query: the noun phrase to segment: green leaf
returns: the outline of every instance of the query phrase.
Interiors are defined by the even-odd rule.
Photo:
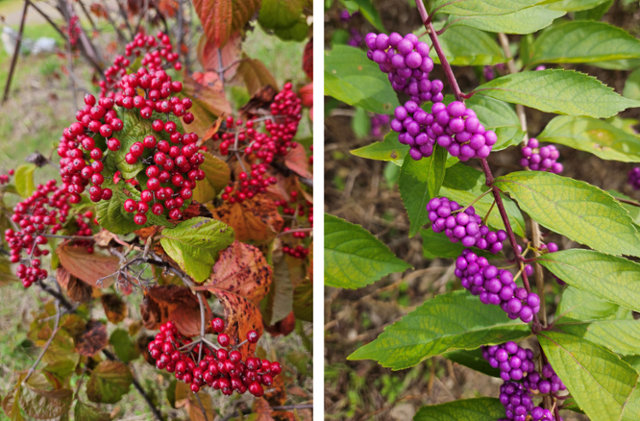
[[[640,162],[640,137],[626,132],[605,121],[588,117],[557,116],[549,122],[542,133],[537,137],[539,141],[561,144],[576,149],[591,153],[605,160],[612,160],[624,162]]]
[[[274,34],[279,38],[285,41],[293,41],[300,42],[304,41],[309,33],[310,28],[305,19],[304,16],[300,16],[300,17],[297,23],[291,27],[284,29],[275,29]]]
[[[635,311],[640,311],[640,264],[621,258],[589,250],[571,249],[541,256],[536,260],[559,278],[571,285],[602,299]]]
[[[473,92],[479,94],[512,103],[520,104],[546,112],[579,116],[589,116],[599,118],[610,117],[627,108],[640,106],[640,102],[622,97],[596,79],[585,74],[568,70],[550,69],[550,70],[522,72],[501,77],[482,85]]]
[[[378,31],[385,32],[385,29],[379,14],[373,5],[371,0],[351,0],[352,2],[357,4],[359,8],[360,14],[375,27]]]
[[[219,158],[209,153],[203,153],[205,160],[200,167],[205,173],[205,179],[197,182],[196,187],[193,191],[193,199],[200,203],[207,203],[213,200],[222,189],[229,184],[230,176],[230,168],[228,164]]]
[[[640,41],[622,29],[602,22],[582,21],[570,21],[556,25],[540,34],[532,46],[532,55],[526,66],[530,67],[542,63],[586,63],[626,59],[640,58]]]
[[[468,0],[456,2],[449,0],[437,0],[433,2],[432,10],[438,8],[438,13],[455,14],[463,16],[490,15],[500,15],[507,14],[522,10],[541,4],[553,3],[558,0]]]
[[[630,74],[627,79],[623,91],[623,95],[630,99],[636,100],[640,100],[640,69],[637,69]]]
[[[10,261],[3,256],[0,256],[0,286],[4,286],[10,282],[17,282],[18,278],[14,275],[12,270]]]
[[[18,194],[24,198],[30,197],[35,191],[34,176],[34,172],[37,167],[33,164],[25,164],[20,166],[16,169],[15,174],[14,182]]]
[[[309,322],[313,322],[313,284],[309,278],[306,278],[295,287],[293,294],[293,309],[296,319]]]
[[[151,135],[158,138],[157,132],[154,132],[151,126],[152,122],[150,119],[143,119],[139,114],[139,110],[127,110],[123,108],[116,107],[118,118],[123,121],[123,127],[122,131],[114,133],[113,137],[120,140],[121,146],[119,150],[115,152],[108,151],[106,160],[112,160],[113,163],[122,174],[122,177],[126,179],[132,179],[145,168],[142,159],[147,158],[153,154],[151,150],[145,148],[145,151],[140,159],[134,164],[129,164],[125,161],[125,157],[129,152],[131,146],[136,142],[142,142],[145,137]]]
[[[139,357],[140,353],[138,348],[127,331],[119,328],[113,331],[109,339],[109,343],[113,346],[118,359],[125,363],[127,363]]]
[[[98,403],[116,403],[128,392],[133,379],[131,371],[124,363],[116,361],[107,361],[101,362],[95,367],[87,384],[86,390],[88,399],[93,402]]]
[[[640,67],[640,59],[622,59],[624,60],[605,61],[592,63],[593,66],[599,67],[604,69],[613,70],[631,70],[636,69]]]
[[[574,20],[588,20],[599,21],[607,12],[613,4],[615,0],[603,0],[605,2],[591,9],[578,12],[574,13]],[[597,1],[603,1],[599,0]]]
[[[369,135],[371,128],[371,122],[367,113],[364,109],[360,107],[356,107],[354,116],[351,122],[351,126],[353,131],[357,138],[363,138]]]
[[[588,10],[593,8],[607,1],[608,0],[565,0],[558,2],[556,2],[548,6],[550,9],[566,11],[579,11]]]
[[[493,377],[500,378],[500,368],[493,368],[488,361],[483,358],[481,348],[476,348],[478,349],[468,351],[466,350],[462,350],[454,351],[443,354],[444,357],[452,361],[470,368],[474,370]]]
[[[563,292],[561,300],[556,311],[557,322],[560,323],[565,319],[586,320],[595,320],[606,319],[614,317],[619,310],[620,306],[598,298],[581,289],[569,285]]]
[[[325,214],[324,218],[325,226],[324,240],[325,260],[325,286],[356,289],[368,285],[391,273],[402,272],[413,267],[395,256],[388,247],[361,226],[353,224],[334,216]]]
[[[304,5],[304,0],[262,0],[262,4],[259,11],[258,21],[262,26],[268,29],[287,29],[296,25],[302,13]]]
[[[457,202],[463,206],[467,206],[488,189],[485,183],[486,179],[482,172],[460,163],[459,163],[447,169],[444,181],[439,194]],[[502,195],[504,204],[511,225],[516,235],[523,237],[525,236],[526,228],[524,218],[515,203],[504,195]],[[484,218],[492,206],[494,199],[491,194],[487,194],[473,205],[477,214]],[[497,209],[493,209],[488,219],[488,225],[497,229],[505,229],[504,225]]]
[[[446,421],[457,420],[480,421],[494,421],[499,418],[504,417],[504,406],[500,403],[499,399],[493,398],[483,397],[481,398],[467,399],[448,402],[443,404],[426,406],[421,407],[415,415],[412,421]]]
[[[461,255],[465,247],[460,242],[454,243],[450,241],[444,232],[436,233],[429,229],[421,229],[420,232],[423,242],[423,256],[428,259],[433,259],[437,257],[454,259]],[[495,258],[495,255],[473,247],[471,248],[477,255],[489,258]]]
[[[640,256],[640,239],[628,213],[610,195],[596,187],[584,182],[541,171],[522,171],[512,173],[497,179],[495,185],[512,196],[530,217],[545,227],[578,242],[600,251],[616,255],[622,254]]]
[[[399,104],[396,94],[393,90],[386,74],[381,71],[377,64],[367,58],[364,51],[349,46],[337,46],[329,51],[325,51],[325,95],[331,96],[350,105],[361,107],[368,111],[383,114],[391,114]]]
[[[263,309],[261,306],[262,317],[266,324],[273,325],[288,316],[293,309],[293,287],[290,275],[289,268],[284,255],[282,255],[278,258],[274,258],[272,266],[273,268],[273,280],[268,293],[263,302],[265,305]]]
[[[632,356],[627,356],[622,358],[622,360],[626,362],[633,368],[638,372],[640,372],[640,355],[634,355]]]
[[[76,403],[74,410],[74,421],[110,421],[111,417],[106,413],[100,412],[99,408],[84,403],[79,400]]]
[[[208,278],[217,259],[219,251],[225,249],[233,242],[235,235],[233,228],[218,220],[202,217],[197,217],[180,223],[174,228],[162,230],[161,245],[167,253],[185,272],[193,277],[197,282],[201,282]]]
[[[384,138],[383,142],[376,142],[366,146],[356,149],[350,151],[351,154],[364,158],[375,160],[388,161],[392,162],[398,166],[402,166],[405,158],[409,152],[410,146],[401,144],[398,140],[398,133],[391,130]]]
[[[428,213],[426,206],[429,201],[438,194],[445,176],[445,166],[448,153],[444,148],[436,146],[433,154],[429,157],[417,161],[410,158],[405,158],[399,177],[398,184],[403,203],[407,211],[410,223],[409,236],[412,237],[417,234],[421,227],[429,222]]]
[[[49,419],[59,417],[65,414],[69,411],[73,397],[73,391],[67,388],[55,390],[43,390],[39,388],[31,386],[31,377],[27,383],[22,383],[19,399],[20,406],[26,415],[38,419]]]
[[[492,151],[501,151],[512,145],[517,145],[522,142],[525,134],[521,129],[521,125],[519,119],[512,106],[504,102],[485,96],[477,95],[466,101],[466,105],[474,111],[487,130],[492,130],[497,134],[498,138],[497,142],[493,145]]]
[[[444,53],[451,65],[457,66],[480,65],[492,65],[507,62],[502,50],[496,42],[495,38],[484,32],[474,28],[466,26],[452,26],[445,31],[439,38]],[[435,63],[441,64],[436,52],[433,48],[430,54]]]
[[[627,203],[619,202],[625,208],[635,224],[640,226],[640,207],[635,206]],[[615,198],[620,199],[633,200],[628,196],[616,191],[612,190],[607,190],[607,193],[611,194]]]
[[[373,341],[359,349],[349,356],[349,360],[373,359],[377,361],[383,366],[398,370],[414,366],[427,358],[447,352],[461,349],[470,350],[485,345],[499,344],[510,340],[517,341],[525,338],[531,333],[527,324],[510,320],[498,306],[484,305],[474,296],[465,291],[457,291],[450,293],[438,295],[404,317],[400,321],[386,327],[384,332]]]
[[[486,15],[466,16],[450,15],[447,23],[453,26],[470,26],[488,32],[514,34],[528,34],[536,32],[550,25],[556,19],[564,15],[567,12],[551,10],[545,6],[536,6],[512,13],[501,15]]]
[[[622,418],[623,410],[636,386],[638,379],[638,373],[614,354],[586,340],[573,336],[557,332],[548,331],[537,335],[547,358],[578,404],[591,419],[601,421],[618,421]]]
[[[558,329],[566,333],[579,337],[606,348],[615,353],[621,355],[633,355],[638,353],[640,349],[640,321],[632,319],[621,319],[601,320],[588,322],[584,321],[572,321],[568,320],[554,324]]]

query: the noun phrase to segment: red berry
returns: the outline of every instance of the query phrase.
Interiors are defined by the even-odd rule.
[[[121,145],[120,141],[118,139],[114,138],[107,140],[107,148],[112,151],[117,151],[120,149]]]
[[[220,333],[224,331],[224,322],[223,320],[219,318],[216,318],[211,321],[211,326],[214,331],[215,332]]]
[[[224,347],[228,346],[230,342],[230,339],[228,335],[224,333],[220,333],[218,336],[218,340],[217,338],[219,344]]]
[[[259,338],[258,333],[254,330],[252,330],[247,333],[247,338],[248,342],[253,343],[257,343]]]
[[[147,216],[141,213],[139,213],[134,216],[134,223],[136,223],[138,225],[144,225],[147,221]]]
[[[126,199],[123,206],[126,212],[133,213],[137,206],[135,200],[131,199]]]

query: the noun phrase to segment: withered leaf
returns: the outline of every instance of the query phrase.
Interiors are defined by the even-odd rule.
[[[257,244],[270,242],[282,229],[284,222],[273,201],[263,195],[259,195],[251,199],[247,199],[241,203],[232,203],[226,202],[221,206],[215,209],[213,213],[215,218],[220,220],[231,226],[234,230],[235,234],[235,239],[243,242],[248,241]]]
[[[108,320],[112,323],[116,324],[124,320],[128,313],[128,309],[126,303],[116,294],[105,294],[101,296],[101,302]]]
[[[91,301],[93,291],[93,287],[74,276],[70,276],[67,286],[67,292],[70,298],[74,301],[79,303],[83,303]]]
[[[295,326],[295,316],[293,311],[287,316],[278,322],[274,325],[264,327],[266,331],[270,333],[273,336],[279,336],[281,335],[286,336],[290,334],[294,330]]]
[[[287,399],[287,394],[285,390],[284,376],[280,375],[275,377],[272,385],[269,389],[271,390],[265,393],[264,397],[272,407],[275,406],[280,406],[284,405]]]
[[[59,256],[60,264],[68,270],[73,275],[92,286],[101,288],[105,288],[111,285],[115,281],[115,277],[106,278],[101,286],[96,284],[98,280],[113,274],[120,268],[119,258],[112,256],[108,256],[97,253],[88,254],[86,247],[71,246],[68,242],[63,242],[56,250],[57,255]]]
[[[254,329],[261,337],[263,329],[262,317],[258,308],[249,300],[234,293],[223,291],[216,291],[215,294],[225,311],[226,333],[230,336],[232,345],[236,344],[245,340],[248,332]],[[247,343],[238,348],[242,354],[244,359],[255,353],[256,344]]]
[[[273,421],[274,419],[272,416],[273,411],[271,407],[267,401],[263,397],[255,400],[252,407],[253,415],[256,415],[252,419],[256,421]]]
[[[92,357],[106,347],[108,343],[107,331],[105,325],[94,320],[87,322],[85,330],[76,340],[76,351],[80,354],[88,357]]]
[[[308,179],[312,179],[313,175],[309,169],[309,160],[307,156],[305,148],[301,145],[297,145],[295,148],[291,149],[284,159],[285,165],[291,170],[300,176]]]
[[[255,92],[250,99],[239,111],[242,118],[249,118],[255,116],[262,115],[265,113],[270,112],[270,104],[273,102],[277,92],[271,85],[265,85]]]
[[[56,279],[59,285],[63,288],[67,288],[70,278],[71,275],[68,270],[61,266],[60,265],[56,271]]]

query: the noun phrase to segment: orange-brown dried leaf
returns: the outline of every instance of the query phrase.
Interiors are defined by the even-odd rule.
[[[280,406],[284,405],[287,399],[287,394],[285,388],[284,380],[284,376],[280,375],[275,377],[272,385],[269,389],[270,391],[265,393],[264,397],[272,407],[276,406]]]
[[[293,412],[289,411],[275,411],[271,414],[274,420],[275,421],[297,421]]]
[[[172,18],[176,16],[178,9],[178,3],[174,0],[160,0],[158,4],[157,10],[165,17]]]
[[[254,93],[252,95],[249,101],[244,106],[239,109],[240,116],[244,118],[249,118],[254,116],[261,115],[265,112],[270,112],[270,105],[274,100],[274,99],[277,94],[276,88],[270,85],[265,85]]]
[[[277,91],[278,87],[276,80],[263,63],[257,59],[253,59],[243,56],[244,61],[239,66],[237,70],[237,75],[242,78],[250,95],[254,95],[256,93],[262,88],[269,85]]]
[[[263,398],[259,398],[254,401],[252,408],[253,414],[257,416],[251,419],[254,421],[273,421],[274,419],[272,416],[273,411],[271,407],[267,401]]]
[[[103,324],[94,320],[87,322],[85,330],[76,340],[76,351],[80,354],[88,357],[92,357],[106,347],[108,343],[108,339],[106,326]]]
[[[232,20],[232,32],[238,31],[242,29],[248,22],[257,12],[260,8],[261,4],[261,0],[232,0],[233,19]]]
[[[188,125],[184,124],[186,131],[195,132],[202,138],[206,131],[219,116],[227,115],[231,114],[231,107],[226,98],[225,93],[221,85],[218,87],[212,87],[205,84],[200,84],[186,74],[183,75],[183,94],[192,100],[193,105],[190,111],[195,117],[194,122]]]
[[[150,355],[148,348],[149,343],[155,339],[155,337],[150,335],[141,335],[136,342],[136,345],[140,353],[149,364],[155,367],[155,361]]]
[[[200,308],[198,298],[193,294],[189,288],[175,285],[169,285],[165,286],[154,286],[145,291],[143,299],[140,305],[140,309],[145,328],[152,330],[158,329],[159,325],[171,320],[176,324],[176,327],[180,333],[186,336],[194,336],[200,333]],[[209,322],[213,318],[212,313],[206,300],[204,300],[205,314],[205,326],[208,326]]]
[[[225,313],[226,333],[230,336],[232,345],[237,344],[245,340],[248,332],[254,329],[261,337],[263,330],[262,316],[257,306],[247,299],[233,293],[224,291],[216,291],[215,294],[224,309]],[[239,348],[244,360],[255,353],[256,345],[247,342]]]
[[[205,33],[210,42],[217,47],[223,46],[227,41],[231,34],[232,22],[232,4],[231,0],[194,0],[194,5],[197,13],[200,19]]]
[[[125,319],[128,313],[128,309],[126,303],[116,294],[105,294],[100,297],[101,298],[101,302],[108,320],[113,324],[117,324]]]
[[[211,139],[218,132],[221,125],[224,120],[222,117],[218,117],[214,123],[207,129],[202,138],[199,144],[201,144]]]
[[[146,242],[147,238],[148,238],[155,235],[158,231],[160,227],[156,226],[152,226],[150,227],[142,228],[138,230],[134,231],[134,232],[139,238],[142,243]]]
[[[263,254],[257,247],[247,244],[241,243],[236,240],[226,249],[221,252],[217,261],[213,267],[213,271],[210,278],[201,289],[206,289],[214,293],[221,290],[231,292],[246,298],[256,305],[267,295],[273,278],[273,271]]]
[[[186,220],[201,216],[204,217],[211,217],[212,215],[208,208],[202,204],[194,200],[193,200],[189,206],[183,211],[183,220]]]
[[[175,390],[175,402],[176,408],[180,408],[184,407],[189,415],[189,419],[192,421],[203,421],[207,420],[212,421],[217,417],[213,407],[213,403],[210,395],[203,391],[197,393],[203,406],[201,407],[195,394],[190,389],[188,384],[181,382],[177,382]],[[206,414],[206,419],[202,409],[203,407]]]
[[[66,289],[70,279],[71,275],[68,270],[61,266],[60,265],[56,271],[56,278],[58,283],[61,287]]]
[[[270,326],[264,326],[264,329],[272,335],[270,336],[286,336],[290,334],[294,330],[295,326],[295,316],[293,310],[289,315],[275,324]]]
[[[100,18],[107,18],[108,15],[104,6],[98,3],[92,3],[90,7],[90,11],[96,16]]]
[[[229,39],[220,52],[222,64],[222,68],[225,69],[224,76],[225,81],[231,79],[235,76],[239,63],[237,63],[241,56],[241,49],[242,37],[239,32],[235,32]],[[213,42],[212,44],[204,34],[200,39],[197,46],[197,56],[205,72],[209,71],[217,74],[220,69],[220,65],[218,57],[218,48]]]
[[[233,228],[236,235],[236,240],[241,241],[248,241],[256,243],[267,243],[274,239],[283,228],[284,222],[273,201],[263,195],[259,195],[251,199],[248,199],[240,203],[233,204],[226,202],[221,206],[215,209],[213,213],[214,218],[218,219],[229,225]]]
[[[108,231],[109,230],[102,229],[102,230],[95,234],[93,237],[95,244],[101,247],[105,248],[109,246],[109,243],[113,240],[117,239],[116,235]]]
[[[294,148],[285,156],[284,161],[286,166],[291,170],[302,177],[309,179],[313,179],[313,175],[309,169],[309,160],[307,156],[305,148],[301,145]]]
[[[97,285],[98,280],[113,274],[120,268],[119,258],[112,256],[108,256],[96,253],[89,254],[85,247],[72,246],[65,242],[60,245],[56,250],[61,265],[67,269],[71,275],[75,276],[94,287],[108,287],[115,281],[115,277],[112,276],[104,281],[102,285]]]
[[[67,292],[69,296],[72,300],[76,302],[81,303],[89,302],[92,298],[93,291],[93,287],[74,276],[70,276],[69,281],[67,285]]]

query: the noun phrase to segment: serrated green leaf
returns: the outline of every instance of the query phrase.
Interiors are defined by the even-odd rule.
[[[518,203],[521,209],[533,219],[545,227],[578,242],[600,251],[616,255],[622,254],[640,256],[640,239],[628,213],[610,195],[596,187],[584,182],[541,171],[523,171],[512,173],[497,179],[495,183],[501,190],[509,193]]]
[[[465,366],[474,370],[493,377],[500,378],[500,368],[493,368],[488,361],[483,358],[481,347],[474,350],[461,350],[449,352],[442,355],[444,357],[454,362]]]
[[[383,142],[376,142],[366,146],[349,151],[353,155],[368,159],[394,162],[393,163],[398,166],[402,166],[405,158],[411,146],[401,144],[398,140],[398,133],[391,130],[384,138]]]
[[[553,3],[548,6],[550,9],[566,11],[579,11],[588,10],[593,8],[607,1],[608,0],[565,0]]]
[[[119,150],[115,152],[108,151],[107,155],[107,159],[112,161],[125,179],[132,179],[139,173],[144,170],[144,165],[141,160],[152,155],[152,150],[146,148],[141,158],[134,164],[128,164],[125,160],[126,153],[129,153],[130,147],[136,142],[142,142],[145,137],[149,135],[158,135],[151,128],[152,121],[149,119],[143,119],[139,114],[139,110],[127,110],[116,106],[118,117],[123,123],[123,128],[120,132],[116,132],[111,136],[120,140],[121,146]]]
[[[493,398],[484,397],[480,398],[458,400],[442,404],[426,406],[421,407],[415,415],[412,421],[446,421],[457,420],[480,421],[494,421],[499,418],[504,417],[504,408],[499,399]]]
[[[345,46],[336,46],[330,51],[325,51],[325,86],[324,90],[325,94],[353,106],[358,106],[368,111],[383,114],[391,114],[399,104],[396,94],[393,90],[386,74],[381,72],[377,64],[367,58],[365,52],[356,48]]]
[[[627,108],[640,106],[640,102],[622,97],[596,79],[585,74],[573,71],[554,69],[549,70],[522,72],[501,77],[480,86],[474,92],[478,94],[513,103],[520,104],[546,112],[579,116],[588,116],[598,118],[610,117]]]
[[[582,21],[572,21],[559,24],[541,33],[531,48],[532,54],[528,63],[529,67],[544,63],[589,63],[603,61],[640,58],[640,41],[622,29],[602,22]]]
[[[556,19],[566,14],[566,12],[562,11],[551,10],[545,6],[537,6],[515,12],[502,15],[486,15],[466,16],[450,15],[447,22],[453,26],[470,26],[488,32],[514,34],[528,34],[536,32],[550,25]]]
[[[588,322],[584,321],[574,321],[567,319],[555,324],[558,329],[566,333],[583,338],[591,342],[606,348],[615,353],[621,355],[633,355],[638,353],[640,349],[640,321],[632,319],[620,319],[600,320]]]
[[[358,5],[358,9],[363,17],[373,25],[378,31],[385,32],[385,28],[378,12],[373,5],[371,0],[350,0],[354,3]]]
[[[622,360],[626,362],[633,368],[638,372],[640,373],[640,355],[634,355],[632,356],[628,356],[622,357]]]
[[[428,213],[426,206],[429,201],[438,194],[445,176],[445,166],[448,153],[444,148],[436,146],[433,154],[429,157],[417,161],[409,157],[405,159],[400,172],[398,183],[401,196],[410,221],[409,236],[412,237],[417,234],[421,227],[429,222]]]
[[[34,177],[34,172],[37,167],[33,164],[25,164],[21,165],[16,169],[14,179],[15,186],[18,194],[24,198],[30,197],[35,190]]]
[[[119,360],[127,363],[139,357],[140,353],[138,348],[127,331],[119,328],[112,332],[108,342],[112,345]]]
[[[573,249],[543,255],[536,260],[548,269],[556,276],[574,287],[579,288],[599,298],[635,311],[640,311],[640,264],[631,261],[626,259],[589,250]]]
[[[439,38],[445,56],[451,65],[457,66],[480,65],[493,65],[507,61],[502,50],[495,40],[495,38],[484,32],[474,28],[466,26],[452,26],[445,31]],[[430,54],[435,63],[440,64],[440,61],[434,48]]]
[[[222,189],[229,184],[230,176],[230,168],[228,164],[219,158],[209,153],[204,153],[205,160],[200,167],[205,173],[205,179],[197,182],[196,187],[193,191],[193,199],[200,203],[207,203],[213,200]]]
[[[581,289],[569,285],[563,292],[561,300],[556,311],[557,322],[561,322],[566,319],[583,320],[595,320],[606,319],[614,317],[620,308],[620,306],[596,297]]]
[[[208,278],[217,259],[219,251],[225,249],[234,241],[235,233],[231,227],[218,220],[202,217],[197,217],[180,223],[174,228],[167,228],[162,231],[161,245],[167,253],[185,272],[193,277],[197,282],[201,282]]]
[[[519,144],[523,140],[525,132],[521,130],[521,125],[519,119],[512,106],[504,102],[485,96],[477,95],[466,101],[466,105],[474,111],[487,130],[493,130],[498,137],[498,141],[493,146],[492,151],[500,151],[505,149],[510,146]]]
[[[86,387],[87,396],[90,401],[97,403],[116,403],[128,392],[133,379],[130,369],[124,363],[116,361],[102,361],[94,368]]]
[[[538,334],[538,338],[546,356],[557,374],[567,387],[574,399],[591,419],[602,421],[618,421],[622,418],[623,410],[634,390],[638,380],[638,373],[614,354],[586,340],[574,336],[556,332],[549,331]]]
[[[598,67],[609,70],[631,70],[636,69],[640,67],[640,59],[622,59],[624,60],[606,61],[592,63],[592,65]]]
[[[640,100],[640,69],[637,69],[630,74],[627,79],[623,91],[623,95],[629,99]]]
[[[304,5],[304,0],[262,0],[262,2],[258,18],[258,22],[264,27],[268,29],[286,29],[295,25],[298,21],[302,13]]]
[[[364,109],[360,107],[356,107],[354,116],[351,121],[351,127],[353,131],[357,138],[362,138],[368,136],[370,132],[371,128],[371,122],[369,117]]]
[[[590,20],[599,21],[607,12],[613,4],[615,0],[603,0],[605,2],[591,9],[587,10],[581,11],[574,13],[574,20]]]
[[[373,359],[377,361],[383,366],[398,370],[414,366],[427,358],[447,352],[461,349],[470,350],[485,345],[497,344],[512,340],[517,341],[529,336],[530,330],[527,324],[510,320],[498,306],[484,305],[474,296],[465,291],[457,291],[450,293],[438,295],[404,317],[400,321],[386,327],[384,332],[373,341],[357,350],[347,358],[351,360]]]
[[[439,194],[457,202],[463,206],[467,206],[488,189],[485,183],[486,179],[483,173],[461,163],[459,163],[447,169],[444,181]],[[524,219],[520,211],[514,202],[503,194],[503,200],[511,226],[517,236],[525,237],[526,227]],[[484,218],[487,214],[492,206],[494,199],[491,194],[487,194],[473,205],[477,214]],[[499,213],[494,208],[487,221],[489,226],[498,229],[505,229],[504,225]]]
[[[436,233],[429,229],[421,229],[420,232],[423,242],[423,256],[428,259],[433,259],[437,257],[444,258],[450,258],[454,259],[461,255],[465,247],[460,242],[456,243],[451,242],[444,232]],[[472,247],[470,248],[479,256],[483,256],[487,258],[495,258],[494,254]]]
[[[626,132],[605,121],[588,117],[557,116],[548,123],[544,130],[537,138],[543,142],[550,142],[564,145],[593,154],[604,160],[612,160],[624,162],[640,162],[640,137]]]
[[[449,0],[436,0],[432,6],[432,10],[438,9],[438,13],[455,14],[463,16],[490,15],[498,15],[507,14],[522,10],[538,5],[553,3],[559,0],[468,0],[456,2]]]
[[[20,407],[27,416],[37,419],[49,419],[63,416],[69,411],[73,397],[73,391],[67,388],[63,388],[56,390],[45,390],[30,385],[32,382],[30,377],[29,382],[21,384],[21,392],[19,398]],[[40,387],[46,386],[43,383]]]
[[[325,285],[334,287],[355,289],[368,285],[391,273],[400,272],[413,268],[408,263],[395,256],[388,247],[361,226],[350,223],[340,218],[325,213],[324,217],[325,227],[324,239],[325,261]]]
[[[640,207],[629,204],[628,203],[620,202],[620,203],[625,209],[636,225],[640,225]],[[633,199],[619,192],[612,190],[607,190],[607,193],[611,194],[615,198],[620,199],[633,200]]]

